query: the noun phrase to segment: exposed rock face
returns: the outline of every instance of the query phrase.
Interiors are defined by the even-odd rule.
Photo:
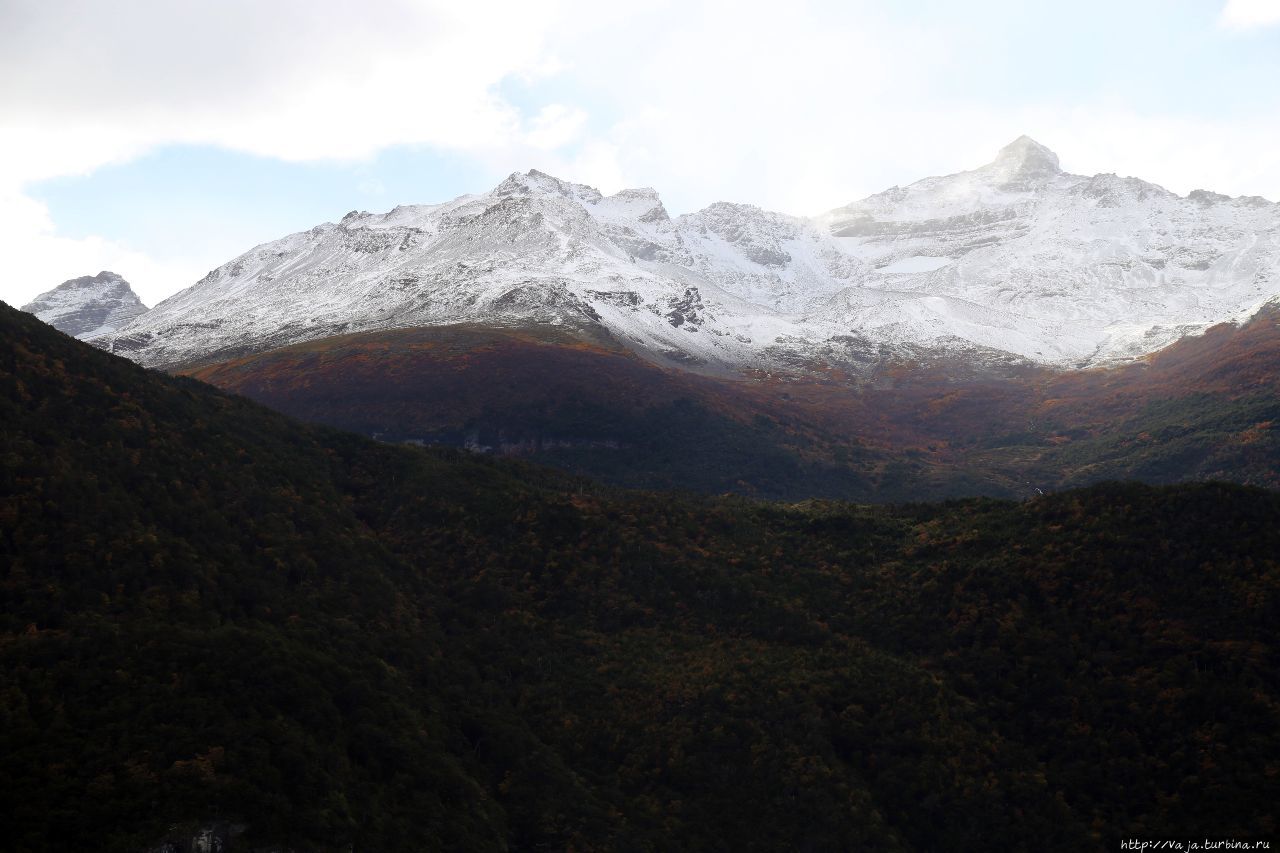
[[[298,342],[354,332],[463,323],[502,326],[537,324],[601,327],[637,352],[698,369],[769,369],[820,362],[857,363],[863,350],[891,360],[929,353],[981,362],[1014,360],[1066,368],[1119,363],[1151,353],[1220,322],[1244,320],[1280,294],[1280,206],[1257,198],[1232,199],[1201,190],[1184,198],[1138,178],[1064,173],[1054,152],[1024,135],[1005,147],[984,167],[897,187],[810,219],[724,202],[672,219],[652,189],[625,190],[612,196],[535,171],[513,174],[489,192],[436,205],[399,207],[383,215],[353,212],[340,220],[257,247],[226,264],[100,343],[147,365],[166,367],[207,363]]]
[[[126,280],[114,272],[103,271],[93,276],[85,276],[69,280],[42,294],[21,309],[69,335],[85,340],[112,333],[147,311],[146,307],[135,294]]]

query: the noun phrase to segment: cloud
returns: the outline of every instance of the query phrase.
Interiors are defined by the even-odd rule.
[[[1280,166],[1274,144],[1280,122],[1269,109],[1242,116],[1167,116],[1102,92],[1032,96],[1028,107],[961,82],[985,52],[977,37],[1004,38],[878,13],[874,4],[793,3],[785,16],[771,3],[742,1],[679,6],[656,1],[645,15],[590,16],[550,40],[551,48],[584,88],[584,97],[613,107],[593,110],[612,119],[591,129],[576,152],[538,160],[539,168],[609,190],[636,184],[656,187],[672,211],[690,211],[719,200],[746,201],[794,214],[816,213],[921,177],[970,169],[990,161],[1003,145],[1026,132],[1059,152],[1066,168],[1087,173],[1114,171],[1156,181],[1182,193],[1197,188],[1280,198]]]
[[[1280,24],[1280,0],[1227,0],[1219,19],[1220,26],[1228,29],[1245,30],[1271,26]]]
[[[0,192],[0,256],[4,257],[6,287],[0,297],[19,308],[38,294],[66,280],[104,270],[112,270],[125,276],[144,303],[150,306],[203,276],[209,265],[190,259],[159,261],[129,247],[99,236],[75,239],[59,236],[44,205],[21,194]]]
[[[545,107],[528,123],[529,127],[525,137],[528,144],[537,149],[550,150],[560,148],[580,137],[587,121],[587,115],[583,110],[559,104],[552,104]]]
[[[586,115],[573,107],[548,108],[530,122],[495,93],[504,78],[536,81],[557,71],[557,59],[546,50],[546,34],[569,9],[561,2],[504,3],[491,0],[367,0],[357,8],[344,0],[221,0],[215,3],[175,3],[170,0],[7,0],[0,37],[0,220],[21,226],[0,234],[0,253],[26,259],[19,265],[9,264],[1,296],[17,302],[55,285],[63,273],[84,274],[72,264],[130,265],[120,273],[145,280],[176,272],[140,253],[98,237],[80,241],[64,238],[22,188],[51,177],[86,174],[168,144],[211,145],[288,161],[359,160],[393,145],[423,145],[480,155],[499,150],[549,150],[576,137]]]
[[[468,149],[505,145],[522,133],[519,113],[492,93],[500,81],[513,74],[532,79],[556,66],[545,50],[545,29],[556,20],[561,4],[370,0],[358,9],[337,0],[280,0],[270,3],[230,0],[213,3],[174,3],[169,0],[129,0],[108,4],[90,0],[11,0],[0,39],[0,113],[5,130],[18,135],[24,180],[83,171],[167,143],[209,144],[289,160],[364,158],[389,145],[414,143]]]
[[[1080,65],[1113,44],[1152,44],[1128,59],[1173,88],[1185,58],[1148,32],[1151,21],[1138,14],[1141,40],[1121,27],[1088,30],[1102,40],[1053,53],[1044,28],[1070,24],[1000,3],[911,17],[882,2],[797,0],[785,8],[760,0],[649,0],[642,4],[428,0],[368,0],[357,13],[346,0],[221,0],[217,3],[175,3],[170,0],[8,0],[0,40],[0,207],[0,220],[36,216],[21,188],[50,176],[82,174],[168,144],[212,145],[289,161],[358,161],[397,144],[459,160],[496,181],[511,171],[536,168],[610,192],[626,186],[654,186],[674,213],[722,200],[746,201],[793,213],[814,213],[917,178],[978,166],[1025,132],[1060,152],[1065,167],[1078,172],[1115,171],[1154,180],[1182,193],[1198,186],[1234,194],[1280,195],[1275,95],[1260,88],[1246,112],[1170,115],[1114,93],[1125,64],[1093,90],[1075,87]],[[70,241],[60,236],[45,216],[0,237],[0,254],[20,253],[30,262],[1,285],[5,298],[28,297],[66,277],[94,270],[90,257],[133,257],[146,272],[116,271],[160,280],[177,270],[109,240]],[[1260,24],[1279,4],[1232,0],[1223,11],[1224,25]],[[371,180],[352,191],[384,199],[388,205],[443,200],[393,197],[395,175],[377,173],[389,189],[383,197]],[[89,266],[62,274],[68,258],[83,258]]]

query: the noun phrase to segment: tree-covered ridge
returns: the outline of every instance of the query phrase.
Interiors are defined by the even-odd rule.
[[[1280,611],[1280,494],[1235,486],[1100,486],[1019,503],[983,499],[884,508],[820,502],[787,505],[612,490],[540,469],[453,453],[390,446],[300,424],[190,380],[174,380],[91,350],[7,309],[0,309],[0,566],[0,809],[11,849],[141,849],[175,823],[225,817],[248,824],[247,842],[320,850],[778,850],[1103,849],[1125,834],[1274,834],[1280,791],[1280,689],[1273,629]]]

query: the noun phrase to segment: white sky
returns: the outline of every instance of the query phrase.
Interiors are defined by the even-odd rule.
[[[300,0],[0,0],[0,251],[6,260],[0,298],[18,305],[67,278],[111,268],[128,278],[149,305],[253,245],[363,206],[378,209],[486,190],[509,172],[534,167],[611,192],[626,186],[654,186],[676,213],[724,199],[813,214],[901,182],[977,166],[1022,132],[1054,148],[1070,171],[1135,174],[1183,193],[1195,188],[1280,197],[1280,0],[1080,0],[1076,2],[720,2],[447,2]],[[264,165],[272,192],[221,188],[217,171],[236,159]],[[163,150],[205,174],[196,189],[164,196],[174,174],[152,164]],[[327,182],[324,199],[303,204],[310,182]],[[211,167],[210,149],[235,154]],[[460,172],[475,183],[458,188]]]
[[[1280,3],[1275,0],[1227,0],[1220,21],[1223,26],[1233,29],[1249,29],[1280,24]]]

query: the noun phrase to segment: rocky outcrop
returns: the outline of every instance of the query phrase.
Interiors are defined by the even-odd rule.
[[[93,276],[84,276],[69,280],[40,295],[21,309],[69,335],[86,340],[114,332],[147,311],[146,307],[136,295],[126,280],[114,272],[103,271]]]

